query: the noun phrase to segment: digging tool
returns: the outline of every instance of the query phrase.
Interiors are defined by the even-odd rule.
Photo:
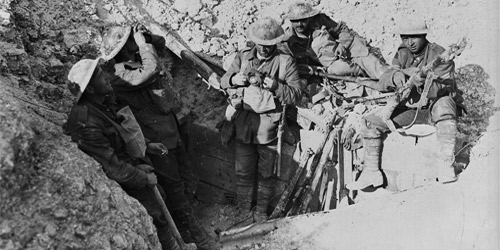
[[[196,250],[197,248],[195,244],[194,243],[186,244],[184,242],[177,228],[173,219],[170,214],[164,201],[156,185],[151,186],[151,187],[154,193],[154,195],[157,201],[161,208],[163,214],[167,220],[168,223],[171,229],[175,239],[182,250]]]

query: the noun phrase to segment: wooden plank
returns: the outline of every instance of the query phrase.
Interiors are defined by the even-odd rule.
[[[234,169],[234,164],[230,162],[223,161],[217,158],[208,155],[202,154],[193,155],[193,160],[196,173],[201,181],[229,190],[236,190],[236,175]]]
[[[191,140],[190,146],[191,153],[194,157],[198,154],[203,154],[211,156],[215,158],[219,158],[220,160],[230,162],[234,162],[234,147],[226,147],[221,144],[220,140],[220,136],[218,131],[210,129],[201,125],[197,124],[193,124],[191,128],[190,136]]]
[[[323,211],[326,211],[331,209],[332,200],[333,196],[334,187],[334,183],[333,181],[329,181],[327,185],[327,189],[326,196],[324,203]]]
[[[198,185],[197,192],[197,197],[200,201],[208,203],[213,203],[226,204],[229,202],[226,198],[226,196],[231,195],[234,197],[236,196],[235,192],[230,190],[220,188],[216,186],[208,184],[202,181],[200,181]]]

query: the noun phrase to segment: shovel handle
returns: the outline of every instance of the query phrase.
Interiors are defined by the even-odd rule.
[[[155,197],[157,201],[161,208],[161,210],[167,221],[169,225],[172,230],[173,235],[178,244],[181,248],[182,250],[186,250],[188,249],[181,236],[170,213],[169,212],[165,203],[162,196],[161,195],[157,186],[155,184],[154,186],[150,186],[153,191]]]

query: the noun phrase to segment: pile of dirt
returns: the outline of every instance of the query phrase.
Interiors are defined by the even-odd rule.
[[[1,1],[0,14],[2,18],[0,29],[0,59],[1,63],[0,90],[0,214],[0,248],[8,250],[21,249],[103,249],[156,249],[160,247],[151,218],[137,201],[124,193],[117,183],[108,179],[95,161],[80,151],[63,133],[61,125],[65,122],[67,112],[71,106],[73,98],[66,87],[65,81],[67,73],[72,64],[84,57],[95,57],[98,51],[93,43],[95,35],[100,33],[99,23],[93,17],[93,4],[76,1]]]

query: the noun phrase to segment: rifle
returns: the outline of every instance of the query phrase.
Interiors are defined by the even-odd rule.
[[[361,83],[363,81],[378,81],[378,79],[374,79],[366,77],[341,76],[333,74],[326,73],[324,69],[324,68],[317,66],[312,66],[304,64],[300,64],[297,66],[299,73],[299,75],[318,76],[318,77],[325,78],[336,81],[345,81],[357,83]]]
[[[394,97],[389,99],[386,108],[385,106],[386,111],[382,118],[386,123],[391,131],[398,131],[395,126],[390,117],[395,109],[399,104],[401,102],[409,98],[411,90],[414,86],[412,83],[418,78],[423,75],[426,75],[423,91],[417,104],[411,107],[417,107],[417,111],[413,120],[409,125],[403,127],[403,130],[407,129],[413,125],[416,120],[416,118],[422,107],[426,105],[428,101],[428,94],[433,81],[438,78],[433,71],[439,65],[450,61],[461,54],[465,48],[467,43],[465,36],[460,42],[450,45],[450,48],[441,54],[433,60],[416,72],[409,78],[404,87],[395,92]]]
[[[277,134],[278,141],[277,142],[277,159],[275,164],[274,173],[278,177],[280,177],[281,173],[282,157],[282,144],[283,140],[284,124],[286,121],[286,111],[287,105],[283,103],[283,108],[280,121],[279,122]]]

